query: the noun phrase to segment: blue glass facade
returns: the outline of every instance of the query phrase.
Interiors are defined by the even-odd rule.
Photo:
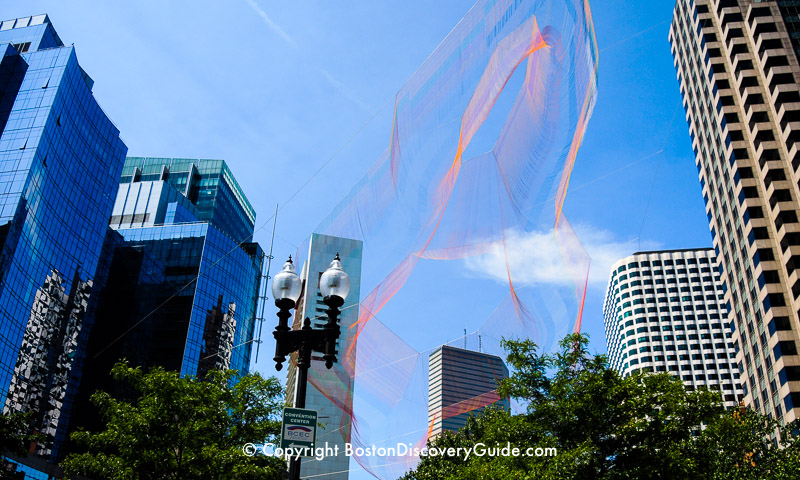
[[[152,269],[157,275],[140,281],[136,291],[138,318],[146,318],[141,329],[134,322],[133,331],[148,332],[147,324],[159,324],[158,331],[151,331],[153,353],[146,359],[140,351],[137,357],[141,365],[160,365],[187,375],[201,375],[210,368],[233,368],[247,373],[250,359],[263,253],[257,244],[248,242],[254,232],[255,212],[224,161],[216,160],[128,157],[119,180],[118,192],[109,225],[123,237],[125,247],[139,251],[157,266]],[[133,343],[138,351],[145,342],[137,341]],[[171,308],[178,309],[168,315],[164,311]],[[164,314],[165,321],[154,320]]]
[[[226,235],[209,223],[187,223],[149,227],[118,229],[126,244],[118,254],[129,255],[132,250],[142,257],[147,269],[143,269],[136,286],[136,314],[129,317],[129,336],[111,349],[123,353],[143,365],[160,365],[185,375],[200,375],[212,368],[234,368],[245,374],[249,369],[263,252],[257,244],[244,244],[241,248]],[[119,312],[116,307],[113,324],[120,328]]]
[[[87,334],[92,322],[91,307],[96,298],[96,275],[117,185],[127,149],[114,126],[95,101],[92,92],[93,82],[79,65],[73,46],[64,46],[45,15],[0,22],[0,145],[0,331],[0,399],[6,412],[34,410],[33,426],[47,436],[36,448],[39,455],[57,454],[58,441],[69,420],[68,406],[81,375],[75,366],[82,361],[83,347],[79,339]]]
[[[263,254],[257,243],[249,243],[254,232],[255,212],[223,160],[125,158],[127,149],[114,126],[92,96],[93,81],[79,66],[73,46],[64,46],[45,15],[0,22],[0,288],[0,402],[5,412],[34,411],[31,427],[45,434],[33,457],[22,461],[46,472],[66,453],[68,433],[79,425],[89,425],[94,414],[87,398],[98,388],[110,390],[109,368],[121,357],[141,366],[160,366],[189,375],[201,376],[211,369],[232,368],[246,374],[250,365]]]
[[[241,242],[252,237],[255,214],[223,161],[162,159],[161,163],[129,158],[119,184],[106,244],[109,254],[96,313],[97,320],[87,342],[87,360],[77,404],[89,404],[89,398],[96,389],[112,392],[117,388],[108,375],[114,363],[124,358],[131,364],[147,368],[157,366],[186,375],[203,376],[210,370],[231,368],[245,374],[249,371],[263,258],[263,252],[257,243]],[[100,426],[91,411],[86,409],[78,415],[75,424],[92,429]],[[236,188],[237,195],[220,200]]]
[[[256,214],[224,160],[134,157],[128,157],[122,173],[120,195],[111,222],[113,226],[116,222],[124,225],[133,219],[124,216],[140,213],[122,209],[126,184],[163,181],[171,186],[193,204],[196,216],[199,220],[211,223],[237,241],[249,241],[253,233]],[[141,208],[141,203],[136,206]]]

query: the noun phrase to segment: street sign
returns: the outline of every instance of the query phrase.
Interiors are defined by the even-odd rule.
[[[280,446],[283,449],[290,448],[296,452],[301,449],[307,449],[300,455],[308,457],[314,456],[313,451],[315,444],[315,437],[318,418],[317,411],[305,409],[291,408],[284,408],[283,413],[282,432]]]

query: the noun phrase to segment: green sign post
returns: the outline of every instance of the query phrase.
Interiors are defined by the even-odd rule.
[[[309,457],[313,456],[313,450],[315,445],[316,431],[318,416],[317,412],[313,410],[293,408],[284,408],[283,413],[282,432],[280,446],[282,449],[291,448],[296,453],[303,449],[301,456]]]

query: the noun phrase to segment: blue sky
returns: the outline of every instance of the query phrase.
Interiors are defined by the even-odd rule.
[[[245,0],[226,2],[183,1],[161,2],[29,2],[6,5],[3,14],[7,18],[47,12],[65,43],[75,43],[80,62],[95,81],[95,96],[121,131],[132,155],[219,158],[227,160],[259,215],[259,227],[281,203],[275,252],[280,259],[295,249],[387,144],[393,95],[472,5],[470,1],[336,2],[268,2],[264,0]],[[598,101],[575,166],[564,210],[594,257],[591,287],[584,315],[584,331],[591,333],[593,349],[605,352],[601,310],[607,263],[641,248],[681,248],[710,246],[710,239],[667,38],[673,0],[642,2],[606,0],[592,3],[600,55]],[[457,337],[466,325],[445,325],[447,339]],[[264,246],[269,242],[270,222],[255,235]],[[323,164],[324,168],[293,198],[289,198]]]
[[[257,227],[264,225],[278,203],[282,204],[274,250],[279,262],[296,248],[387,145],[393,95],[473,4],[468,0],[360,2],[329,1],[281,2],[262,0],[203,1],[63,2],[33,0],[4,5],[2,17],[9,18],[47,12],[64,42],[75,44],[80,63],[95,81],[94,95],[121,131],[130,155],[226,159],[258,213]],[[601,308],[609,263],[638,249],[708,247],[711,242],[667,37],[674,0],[629,1],[599,0],[591,3],[600,53],[598,101],[576,162],[564,210],[595,260],[583,323],[596,352],[606,352]],[[456,319],[473,314],[469,302],[408,305],[402,293],[394,301],[430,318],[445,340],[459,337],[468,322]],[[435,346],[421,334],[410,332],[412,346],[421,350]],[[438,296],[453,297],[446,284],[423,284]],[[386,312],[385,323],[403,324],[402,314],[397,307]],[[255,239],[268,248],[271,221],[257,232]],[[275,372],[264,354],[255,368],[269,375]],[[500,299],[488,292],[477,300],[493,307]],[[414,274],[423,277],[436,270],[422,265]],[[272,329],[272,308],[268,306],[267,332]]]

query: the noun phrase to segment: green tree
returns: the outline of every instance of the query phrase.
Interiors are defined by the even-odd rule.
[[[23,457],[27,456],[33,443],[44,440],[44,435],[37,433],[29,433],[32,431],[31,422],[32,412],[18,413],[0,414],[0,455],[9,455],[19,457]],[[4,456],[0,462],[0,479],[11,478],[16,478],[12,472],[16,469]]]
[[[695,443],[696,457],[700,465],[699,471],[708,472],[708,478],[719,479],[790,479],[800,478],[800,439],[795,432],[796,425],[782,425],[778,422],[749,409],[741,408],[726,413],[706,428]]]
[[[281,386],[275,377],[264,379],[258,374],[236,377],[234,371],[212,373],[202,380],[157,368],[147,372],[119,363],[112,369],[112,378],[127,385],[133,394],[131,399],[116,399],[102,391],[91,396],[107,428],[97,433],[82,431],[74,432],[70,438],[86,453],[71,454],[61,464],[68,475],[114,480],[207,479],[284,479],[285,464],[277,458],[261,456],[245,457],[242,448],[246,443],[259,444],[274,440],[280,432],[279,414],[282,407]]]
[[[491,407],[478,417],[471,417],[464,428],[455,433],[445,433],[428,444],[437,448],[469,448],[479,443],[489,446],[511,444],[524,450],[530,447],[555,447],[556,456],[432,456],[424,457],[416,469],[405,476],[404,480],[463,480],[475,478],[519,480],[537,479],[613,479],[684,478],[791,479],[800,478],[800,446],[794,425],[782,427],[777,422],[752,411],[725,410],[719,392],[702,389],[688,392],[681,382],[666,374],[635,374],[624,378],[610,368],[605,355],[589,355],[587,336],[576,334],[561,340],[559,351],[551,355],[539,353],[532,341],[504,341],[508,362],[515,372],[499,386],[498,393],[528,405],[525,413],[514,415],[503,409]]]
[[[31,422],[32,412],[14,413],[0,415],[0,452],[6,452],[18,456],[27,456],[32,443],[43,440],[44,435],[36,433],[30,433],[31,429]]]

